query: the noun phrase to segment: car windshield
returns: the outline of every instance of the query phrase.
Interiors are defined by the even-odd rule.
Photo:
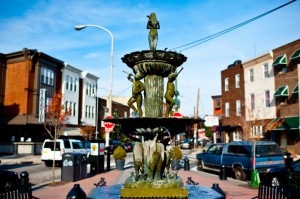
[[[44,148],[49,148],[52,152],[54,147],[54,142],[52,141],[48,141],[50,142],[45,142]],[[60,142],[56,142],[56,151],[60,151]]]
[[[258,156],[262,156],[279,155],[283,155],[280,149],[277,145],[257,145],[256,148],[256,155]]]
[[[84,149],[85,148],[82,142],[73,142],[73,149]]]

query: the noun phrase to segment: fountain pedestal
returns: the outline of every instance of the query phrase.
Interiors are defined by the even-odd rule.
[[[120,194],[121,198],[181,198],[183,199],[188,198],[188,190],[186,187],[176,188],[131,188],[126,188],[122,187],[120,190]]]

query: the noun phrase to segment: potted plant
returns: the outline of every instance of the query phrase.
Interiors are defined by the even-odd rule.
[[[171,169],[174,170],[179,170],[181,166],[180,165],[180,161],[182,158],[182,154],[181,149],[177,146],[176,146],[170,150],[171,165]]]
[[[118,170],[122,170],[124,169],[125,161],[126,153],[125,149],[121,146],[119,146],[114,150],[113,154],[114,160],[115,158],[116,165],[116,169]]]

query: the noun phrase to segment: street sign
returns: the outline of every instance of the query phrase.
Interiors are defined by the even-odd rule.
[[[180,114],[182,113],[176,112],[174,112],[172,116],[173,117],[180,118],[184,117]]]
[[[115,124],[110,122],[107,122],[103,121],[103,124],[106,129],[108,129],[112,130],[113,127],[114,129]],[[104,118],[105,119],[110,119],[115,118],[113,116],[109,115]]]

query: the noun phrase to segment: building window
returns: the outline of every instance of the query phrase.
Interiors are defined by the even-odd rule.
[[[77,92],[77,80],[78,79],[74,78],[74,92]]]
[[[225,91],[228,91],[229,89],[229,79],[227,78],[225,78]]]
[[[85,117],[86,118],[88,118],[88,106],[86,104]]]
[[[221,107],[221,100],[220,99],[216,99],[216,109],[220,109]]]
[[[45,84],[53,86],[54,84],[54,71],[50,69],[43,67],[41,67],[41,82]]]
[[[68,111],[69,103],[67,100],[65,103],[65,113],[69,112]]]
[[[251,105],[251,110],[255,110],[255,96],[253,92],[251,95],[250,93]]]
[[[70,89],[70,91],[73,91],[73,79],[75,78],[69,77]]]
[[[241,115],[241,104],[240,100],[236,100],[236,115],[239,116]]]
[[[249,76],[250,80],[249,78],[250,82],[252,82],[254,81],[254,71],[255,70],[251,69],[249,71]]]
[[[225,117],[229,117],[230,116],[229,111],[229,102],[226,102],[225,105]]]
[[[268,63],[265,63],[264,66],[264,78],[269,78],[269,70]]]
[[[267,90],[265,92],[265,105],[266,107],[270,107],[271,106],[270,101],[270,92],[271,91]]]
[[[235,77],[235,84],[236,88],[240,88],[240,74],[236,74]]]
[[[66,90],[69,90],[69,78],[70,78],[67,74],[66,76]]]

